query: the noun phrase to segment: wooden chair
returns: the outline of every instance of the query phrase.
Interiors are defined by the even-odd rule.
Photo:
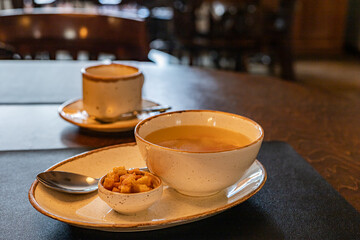
[[[73,59],[77,59],[79,51],[85,51],[89,53],[89,58],[93,60],[98,58],[99,54],[104,53],[113,54],[115,59],[128,60],[148,60],[147,56],[149,49],[146,26],[142,19],[126,16],[120,13],[117,15],[108,15],[80,12],[74,12],[68,13],[58,9],[47,9],[45,13],[38,9],[31,13],[26,13],[21,10],[15,10],[8,12],[0,12],[0,41],[7,45],[11,46],[18,55],[22,58],[29,54],[34,60],[39,53],[45,53],[49,55],[49,59],[55,59],[57,51],[62,50],[69,52]]]
[[[196,64],[197,59],[203,51],[212,52],[213,60],[214,64],[220,68],[220,59],[224,56],[230,58],[235,59],[235,70],[247,71],[246,59],[248,56],[259,53],[264,53],[271,57],[270,70],[273,71],[275,64],[279,63],[281,70],[281,77],[288,80],[294,80],[293,59],[291,39],[292,29],[292,19],[296,0],[279,0],[276,8],[270,8],[262,3],[265,1],[257,0],[223,0],[219,1],[203,0],[177,0],[174,9],[174,17],[175,33],[179,52],[188,52],[190,59],[190,64]],[[199,31],[199,22],[205,19],[208,26],[207,31]],[[217,4],[218,2],[223,3],[224,9],[218,9],[211,4]],[[204,7],[206,3],[208,7]]]

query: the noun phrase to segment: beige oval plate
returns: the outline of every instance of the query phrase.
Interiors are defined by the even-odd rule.
[[[64,120],[80,127],[100,132],[121,132],[133,130],[137,123],[142,120],[153,115],[158,113],[146,113],[140,114],[135,118],[127,120],[116,121],[111,123],[102,123],[91,117],[90,118],[83,108],[83,103],[82,99],[73,99],[63,103],[58,109],[58,112],[61,118],[65,119]],[[149,100],[142,99],[142,109],[148,108],[160,105]]]
[[[228,209],[245,201],[259,191],[265,183],[267,176],[266,171],[262,164],[256,160],[245,175],[234,185],[212,196],[206,197],[191,197],[180,194],[169,187],[164,186],[164,191],[161,200],[147,210],[137,214],[128,216],[117,213],[98,197],[97,192],[85,195],[73,195],[54,191],[45,187],[36,180],[33,183],[29,191],[29,199],[34,208],[43,214],[54,219],[79,227],[108,231],[118,232],[141,231],[160,229],[191,222],[206,218]],[[78,155],[65,160],[49,168],[48,170],[68,171],[82,174],[98,178],[104,175],[115,166],[124,166],[127,168],[140,167],[144,167],[145,163],[141,157],[136,144],[123,144],[95,150]]]

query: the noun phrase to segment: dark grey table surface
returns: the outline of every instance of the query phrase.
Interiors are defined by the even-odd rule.
[[[268,174],[268,179],[263,188],[247,201],[215,216],[199,221],[165,229],[145,232],[127,233],[113,233],[77,228],[49,218],[36,211],[29,203],[27,193],[38,172],[43,170],[56,163],[73,155],[88,150],[83,148],[69,149],[22,151],[6,151],[0,152],[0,176],[2,180],[0,184],[0,210],[1,214],[0,231],[0,239],[163,239],[329,239],[360,239],[360,214],[348,203],[305,161],[288,144],[280,142],[265,142],[262,147],[258,159],[265,167]]]
[[[359,191],[356,184],[359,178],[358,162],[359,140],[357,117],[357,103],[349,104],[348,100],[314,89],[310,89],[295,83],[290,83],[274,78],[180,66],[159,67],[148,63],[132,63],[140,66],[146,77],[143,94],[144,98],[172,106],[173,110],[188,109],[211,109],[236,113],[252,118],[261,124],[265,131],[265,140],[281,140],[290,143],[292,147],[282,142],[265,142],[258,157],[268,170],[268,181],[260,192],[242,204],[216,216],[197,222],[167,229],[140,233],[112,233],[76,228],[44,216],[32,208],[27,198],[27,192],[37,173],[68,157],[86,150],[121,143],[134,142],[133,133],[103,134],[90,132],[72,125],[59,118],[57,111],[59,104],[69,99],[81,97],[81,67],[95,62],[3,61],[0,65],[0,149],[0,239],[118,239],[161,238],[180,239],[188,238],[231,239],[359,239],[359,213],[352,207],[330,186],[328,181],[355,206],[358,202]],[[327,180],[323,179],[307,162],[311,163]],[[306,160],[297,154],[293,146]]]

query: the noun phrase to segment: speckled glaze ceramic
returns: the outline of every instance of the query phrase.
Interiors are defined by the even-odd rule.
[[[130,215],[119,214],[102,200],[100,198],[97,192],[83,195],[76,195],[63,193],[47,188],[41,184],[35,179],[29,191],[29,198],[30,202],[35,209],[44,215],[59,221],[79,227],[106,231],[121,232],[145,231],[165,228],[182,224],[189,223],[209,217],[228,209],[241,203],[248,199],[259,191],[266,182],[267,176],[265,169],[257,159],[246,173],[233,185],[221,191],[217,194],[207,197],[192,197],[181,194],[164,184],[163,189],[163,194],[159,202],[140,212]],[[137,145],[133,144],[121,144],[95,150],[74,156],[64,160],[50,167],[47,171],[54,170],[72,172],[94,177],[99,178],[104,175],[115,166],[124,166],[127,168],[145,167],[145,163],[141,156]]]
[[[84,108],[88,114],[104,121],[112,121],[118,117],[122,113],[136,110],[141,108],[142,94],[142,88],[144,81],[144,77],[142,73],[138,68],[121,64],[113,63],[109,64],[102,64],[83,68],[82,70],[83,104]]]
[[[100,198],[116,211],[122,214],[130,215],[144,210],[148,208],[160,200],[163,190],[163,185],[161,179],[157,177],[152,174],[152,178],[153,177],[157,183],[157,187],[150,191],[138,193],[131,193],[127,194],[125,193],[119,193],[110,191],[104,188],[102,184],[104,179],[106,175],[101,178],[98,184],[98,194]]]
[[[242,116],[218,111],[200,110],[189,110],[185,111],[170,112],[151,117],[143,120],[135,127],[135,137],[141,153],[150,171],[161,178],[169,186],[186,195],[195,196],[206,196],[214,194],[238,181],[240,178],[254,162],[260,148],[264,135],[261,126],[252,120]],[[146,136],[155,131],[160,129],[183,125],[215,126],[244,134],[251,139],[251,143],[247,145],[232,150],[211,152],[192,152],[173,149],[160,146],[145,140]]]
[[[61,118],[68,122],[77,126],[99,132],[120,132],[129,131],[134,129],[137,123],[146,118],[158,114],[154,112],[152,113],[145,113],[137,115],[135,118],[114,121],[110,123],[103,123],[98,121],[93,117],[89,116],[87,112],[83,108],[83,99],[72,99],[65,102],[58,107],[58,112]],[[142,102],[142,109],[159,106],[159,104],[149,100],[143,99]]]

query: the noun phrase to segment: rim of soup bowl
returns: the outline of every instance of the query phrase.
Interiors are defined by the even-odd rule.
[[[176,152],[191,153],[201,154],[216,153],[235,151],[241,149],[254,145],[259,142],[263,140],[264,136],[264,131],[260,124],[251,119],[237,114],[219,111],[213,110],[179,110],[181,111],[177,111],[167,112],[152,116],[145,119],[144,119],[137,124],[134,130],[134,134],[136,138],[137,139],[145,143],[159,148]],[[147,122],[153,119],[167,115],[186,113],[187,112],[204,112],[222,114],[232,116],[234,117],[241,118],[254,124],[254,125],[258,127],[260,134],[260,136],[249,144],[231,149],[227,150],[222,150],[203,152],[189,151],[170,148],[159,145],[146,140],[144,139],[146,138],[141,137],[139,133],[139,129]]]

